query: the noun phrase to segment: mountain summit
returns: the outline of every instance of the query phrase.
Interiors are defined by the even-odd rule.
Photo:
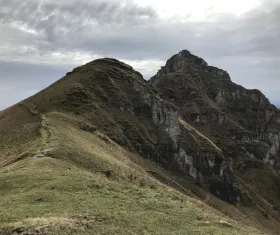
[[[214,77],[221,79],[227,80],[231,80],[229,74],[225,71],[218,68],[212,66],[208,66],[207,62],[201,58],[192,54],[187,50],[183,50],[177,54],[173,56],[168,60],[167,59],[166,65],[161,68],[155,76],[154,76],[150,79],[150,83],[155,83],[155,81],[168,74],[174,72],[178,71],[182,69],[188,69],[188,71],[192,71],[195,72],[191,75],[194,76],[198,74],[204,74],[204,76],[206,76],[210,74]]]
[[[170,58],[154,77],[147,81],[130,66],[117,60],[108,58],[96,60],[77,68],[46,89],[14,106],[0,112],[0,160],[2,200],[0,218],[2,231],[21,234],[34,232],[60,234],[72,233],[85,234],[210,234],[262,234],[255,229],[266,232],[280,231],[278,190],[279,182],[279,112],[260,91],[246,89],[232,82],[227,72],[209,65],[202,59],[185,50]],[[30,214],[23,209],[31,206]],[[213,209],[221,210],[222,214]]]

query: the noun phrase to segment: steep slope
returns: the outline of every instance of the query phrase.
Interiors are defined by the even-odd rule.
[[[278,109],[268,101],[268,100],[259,90],[249,90],[232,82],[227,72],[217,68],[210,66],[202,59],[192,54],[188,51],[184,50],[170,58],[167,62],[149,82],[157,89],[162,97],[173,103],[178,107],[180,115],[190,124],[214,142],[222,151],[230,163],[236,184],[239,189],[240,204],[249,207],[256,207],[256,205],[263,210],[265,215],[278,219],[280,206],[279,193],[280,180],[279,175],[280,114]]]
[[[24,234],[28,233],[63,234],[75,233],[82,234],[215,234],[259,234],[261,233],[245,225],[253,226],[265,231],[279,228],[276,220],[270,217],[263,224],[253,216],[245,219],[249,211],[243,212],[240,208],[229,205],[207,193],[209,191],[224,201],[234,203],[239,200],[240,190],[235,186],[238,182],[231,169],[230,158],[224,154],[222,149],[203,132],[193,127],[174,104],[162,99],[156,90],[144,80],[142,76],[131,67],[114,59],[100,59],[77,68],[49,87],[30,98],[0,113],[0,166],[1,174],[0,187],[2,199],[0,206],[0,232],[7,234]],[[211,205],[223,212],[222,214],[198,201],[198,197],[205,200]],[[238,224],[226,216],[239,220]]]

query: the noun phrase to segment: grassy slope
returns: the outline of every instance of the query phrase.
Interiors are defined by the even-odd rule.
[[[0,168],[0,234],[9,234],[13,231],[17,234],[31,233],[60,234],[262,234],[257,231],[233,221],[211,208],[200,202],[163,185],[148,175],[143,168],[133,162],[128,153],[106,137],[96,131],[84,131],[79,128],[81,121],[75,117],[59,113],[48,113],[41,117],[41,136],[36,140],[32,139],[32,143],[41,143],[36,151],[30,149],[29,157],[4,167]],[[44,152],[44,148],[50,150]]]
[[[82,234],[247,234],[250,230],[250,234],[261,234],[251,229],[242,227],[230,220],[231,226],[220,221],[225,219],[216,214],[213,210],[199,202],[172,192],[167,192],[160,187],[135,186],[135,184],[117,180],[111,180],[99,174],[90,173],[60,160],[45,157],[34,159],[26,159],[2,170],[1,179],[1,184],[2,199],[0,203],[1,209],[0,216],[2,224],[3,233],[10,232],[15,228],[22,228],[30,232],[37,230],[44,231],[50,234],[67,234],[71,232]]]
[[[37,147],[40,143],[39,144],[40,138],[39,140],[40,134],[39,130],[40,122],[40,117],[31,113],[27,108],[27,107],[21,104],[18,104],[4,111],[0,112],[0,168],[28,154],[29,152],[36,151]]]

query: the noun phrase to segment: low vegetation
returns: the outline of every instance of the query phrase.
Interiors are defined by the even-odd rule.
[[[153,186],[139,185],[109,178],[102,174],[92,173],[60,160],[47,157],[41,158],[31,158],[23,160],[1,170],[0,183],[1,195],[0,210],[1,234],[8,234],[86,234],[262,234],[252,229],[242,226],[220,215],[209,207],[197,201],[170,190],[164,190],[164,186]]]

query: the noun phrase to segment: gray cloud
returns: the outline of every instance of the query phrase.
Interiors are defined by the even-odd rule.
[[[36,84],[37,90],[58,78],[59,73],[51,71],[64,71],[74,65],[63,65],[63,58],[60,65],[51,55],[56,52],[65,53],[77,52],[128,60],[138,60],[142,61],[153,60],[165,60],[182,49],[186,49],[206,59],[209,63],[227,70],[234,81],[247,87],[260,89],[274,101],[279,101],[280,82],[278,82],[280,55],[280,48],[278,44],[278,38],[280,38],[280,2],[275,0],[267,0],[259,7],[241,16],[236,16],[228,14],[208,15],[208,21],[193,22],[188,20],[188,15],[183,23],[175,19],[166,20],[159,17],[155,9],[148,7],[141,7],[130,1],[125,4],[121,1],[107,0],[86,1],[82,0],[65,0],[61,1],[47,0],[28,0],[24,1],[12,0],[0,0],[0,29],[2,33],[0,39],[0,61],[8,62],[10,67],[0,62],[0,69],[6,66],[5,75],[0,72],[0,84],[10,84],[12,80],[19,84]],[[44,78],[47,83],[41,83],[41,72],[42,66],[34,62],[34,58],[42,58],[43,62],[47,59],[49,76]],[[159,68],[155,67],[152,73],[150,69],[140,69],[148,78]],[[14,70],[15,61],[20,62],[21,69]],[[23,70],[26,74],[25,78],[19,73]],[[26,76],[32,70],[32,78]]]

